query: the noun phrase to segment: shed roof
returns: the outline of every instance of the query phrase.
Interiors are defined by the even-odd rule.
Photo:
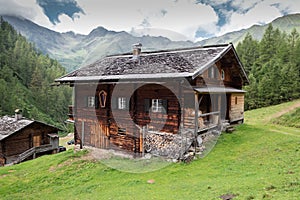
[[[232,44],[227,44],[221,45],[187,48],[147,52],[142,52],[137,60],[133,58],[132,54],[125,54],[108,56],[94,63],[81,68],[70,73],[54,81],[59,82],[92,81],[103,80],[130,79],[136,79],[167,78],[190,77],[194,78],[200,74],[224,56],[228,51],[233,50],[243,78],[246,83],[248,80],[244,70],[236,55],[234,48]]]
[[[230,87],[218,87],[212,86],[214,87],[210,86],[211,87],[207,86],[209,87],[195,87],[194,90],[200,93],[211,93],[209,94],[214,93],[245,93],[246,91]]]
[[[34,123],[40,123],[46,126],[49,126],[59,130],[59,129],[51,125],[50,125],[40,122],[24,118],[17,120],[14,117],[4,116],[0,118],[0,141],[15,133],[28,126]]]

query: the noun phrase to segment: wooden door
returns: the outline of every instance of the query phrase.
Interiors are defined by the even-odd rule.
[[[109,148],[109,140],[107,136],[108,136],[109,130],[108,126],[104,125],[105,124],[101,124],[95,123],[91,128],[91,145],[95,147],[104,149]]]
[[[37,136],[33,136],[33,147],[37,147],[41,145],[41,135],[35,135]]]

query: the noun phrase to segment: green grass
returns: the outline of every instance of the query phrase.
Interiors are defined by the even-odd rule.
[[[281,116],[272,120],[272,123],[277,124],[284,126],[300,128],[300,108],[298,108]]]
[[[273,116],[299,101],[266,108],[245,112],[245,124],[239,126],[233,134],[222,134],[215,147],[206,157],[196,160],[189,164],[173,163],[158,170],[146,173],[127,173],[109,167],[98,161],[81,159],[86,151],[74,153],[72,149],[56,155],[46,156],[14,166],[0,168],[0,199],[205,199],[218,199],[222,195],[228,193],[238,195],[233,199],[299,199],[300,189],[300,129],[277,125],[270,122]],[[146,183],[150,179],[156,180],[153,184]],[[116,158],[110,162],[117,162]]]

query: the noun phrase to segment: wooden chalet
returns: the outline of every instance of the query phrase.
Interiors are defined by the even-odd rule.
[[[90,146],[107,149],[112,148],[120,149],[139,154],[151,151],[165,156],[171,153],[158,150],[163,143],[174,143],[172,157],[180,157],[182,153],[175,152],[175,148],[183,151],[202,133],[222,126],[222,123],[239,123],[244,121],[244,92],[241,87],[249,82],[247,76],[232,44],[146,52],[141,52],[141,44],[136,44],[133,49],[133,53],[109,56],[89,65],[74,71],[56,80],[60,84],[68,84],[74,88],[74,104],[70,109],[69,120],[74,121],[75,127],[75,143]],[[161,138],[165,138],[159,145],[157,141]]]
[[[4,116],[0,118],[0,166],[7,164],[13,164],[21,162],[24,160],[29,160],[41,155],[48,154],[57,153],[59,145],[59,140],[58,133],[59,129],[50,125],[44,123],[23,118],[20,114],[16,114],[15,117]]]

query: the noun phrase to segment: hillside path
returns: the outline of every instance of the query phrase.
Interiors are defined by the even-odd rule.
[[[277,118],[295,109],[300,107],[300,101],[287,108],[285,108],[279,112],[276,113],[270,116],[267,121],[269,121],[274,118]]]

